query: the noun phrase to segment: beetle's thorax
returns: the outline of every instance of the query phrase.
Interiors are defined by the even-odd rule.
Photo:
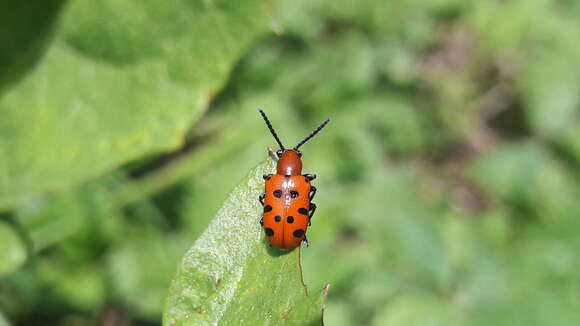
[[[298,151],[292,150],[285,150],[281,157],[279,159],[277,163],[277,174],[288,175],[300,175],[302,171],[302,162],[300,157],[297,152]]]

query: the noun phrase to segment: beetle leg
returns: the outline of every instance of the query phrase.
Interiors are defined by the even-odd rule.
[[[263,177],[264,180],[268,180],[272,175],[273,174],[264,174]]]
[[[311,203],[310,202],[309,213],[309,224],[308,224],[310,227],[311,223],[311,219],[315,211],[317,206],[315,205],[317,204]]]
[[[305,174],[302,176],[306,177],[309,181],[311,181],[317,178],[316,174]]]
[[[261,193],[259,196],[259,200],[263,207],[263,205],[264,205],[265,193]],[[260,220],[260,225],[263,226],[263,214]]]
[[[306,246],[307,247],[309,246],[309,242],[305,234],[303,241],[302,239],[302,241]]]
[[[311,201],[316,193],[317,189],[315,186],[311,186],[309,197],[309,198]]]

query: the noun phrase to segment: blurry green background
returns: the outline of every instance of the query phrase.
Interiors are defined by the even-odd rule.
[[[309,231],[310,247],[302,251],[305,282],[314,290],[331,283],[325,318],[326,325],[580,325],[580,66],[580,2],[569,0],[462,1],[458,0],[367,0],[227,1],[176,0],[28,1],[0,3],[0,325],[159,325],[168,284],[182,255],[202,232],[227,195],[252,166],[266,158],[266,148],[275,144],[256,111],[264,107],[285,143],[294,144],[325,118],[332,117],[331,125],[303,148],[305,173],[318,173],[317,212]]]

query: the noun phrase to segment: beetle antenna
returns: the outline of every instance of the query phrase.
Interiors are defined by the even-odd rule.
[[[296,150],[313,137],[321,130],[330,122],[330,118],[327,118],[313,131],[306,137],[296,145],[293,149]]]
[[[263,110],[259,109],[259,111],[268,127],[271,133],[279,145],[280,147],[280,149],[284,150],[285,148],[279,138],[266,115]]]

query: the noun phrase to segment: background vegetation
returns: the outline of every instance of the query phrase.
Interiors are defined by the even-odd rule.
[[[318,173],[317,211],[309,237],[312,246],[302,252],[305,283],[315,290],[331,283],[325,316],[326,325],[579,325],[580,285],[580,91],[580,2],[566,0],[461,1],[457,0],[401,1],[368,0],[224,1],[173,0],[76,2],[27,0],[0,4],[0,324],[29,325],[159,325],[167,289],[181,257],[205,228],[233,187],[266,156],[265,148],[275,145],[255,110],[265,108],[286,143],[295,143],[327,115],[333,119],[329,127],[303,149],[306,172]]]

